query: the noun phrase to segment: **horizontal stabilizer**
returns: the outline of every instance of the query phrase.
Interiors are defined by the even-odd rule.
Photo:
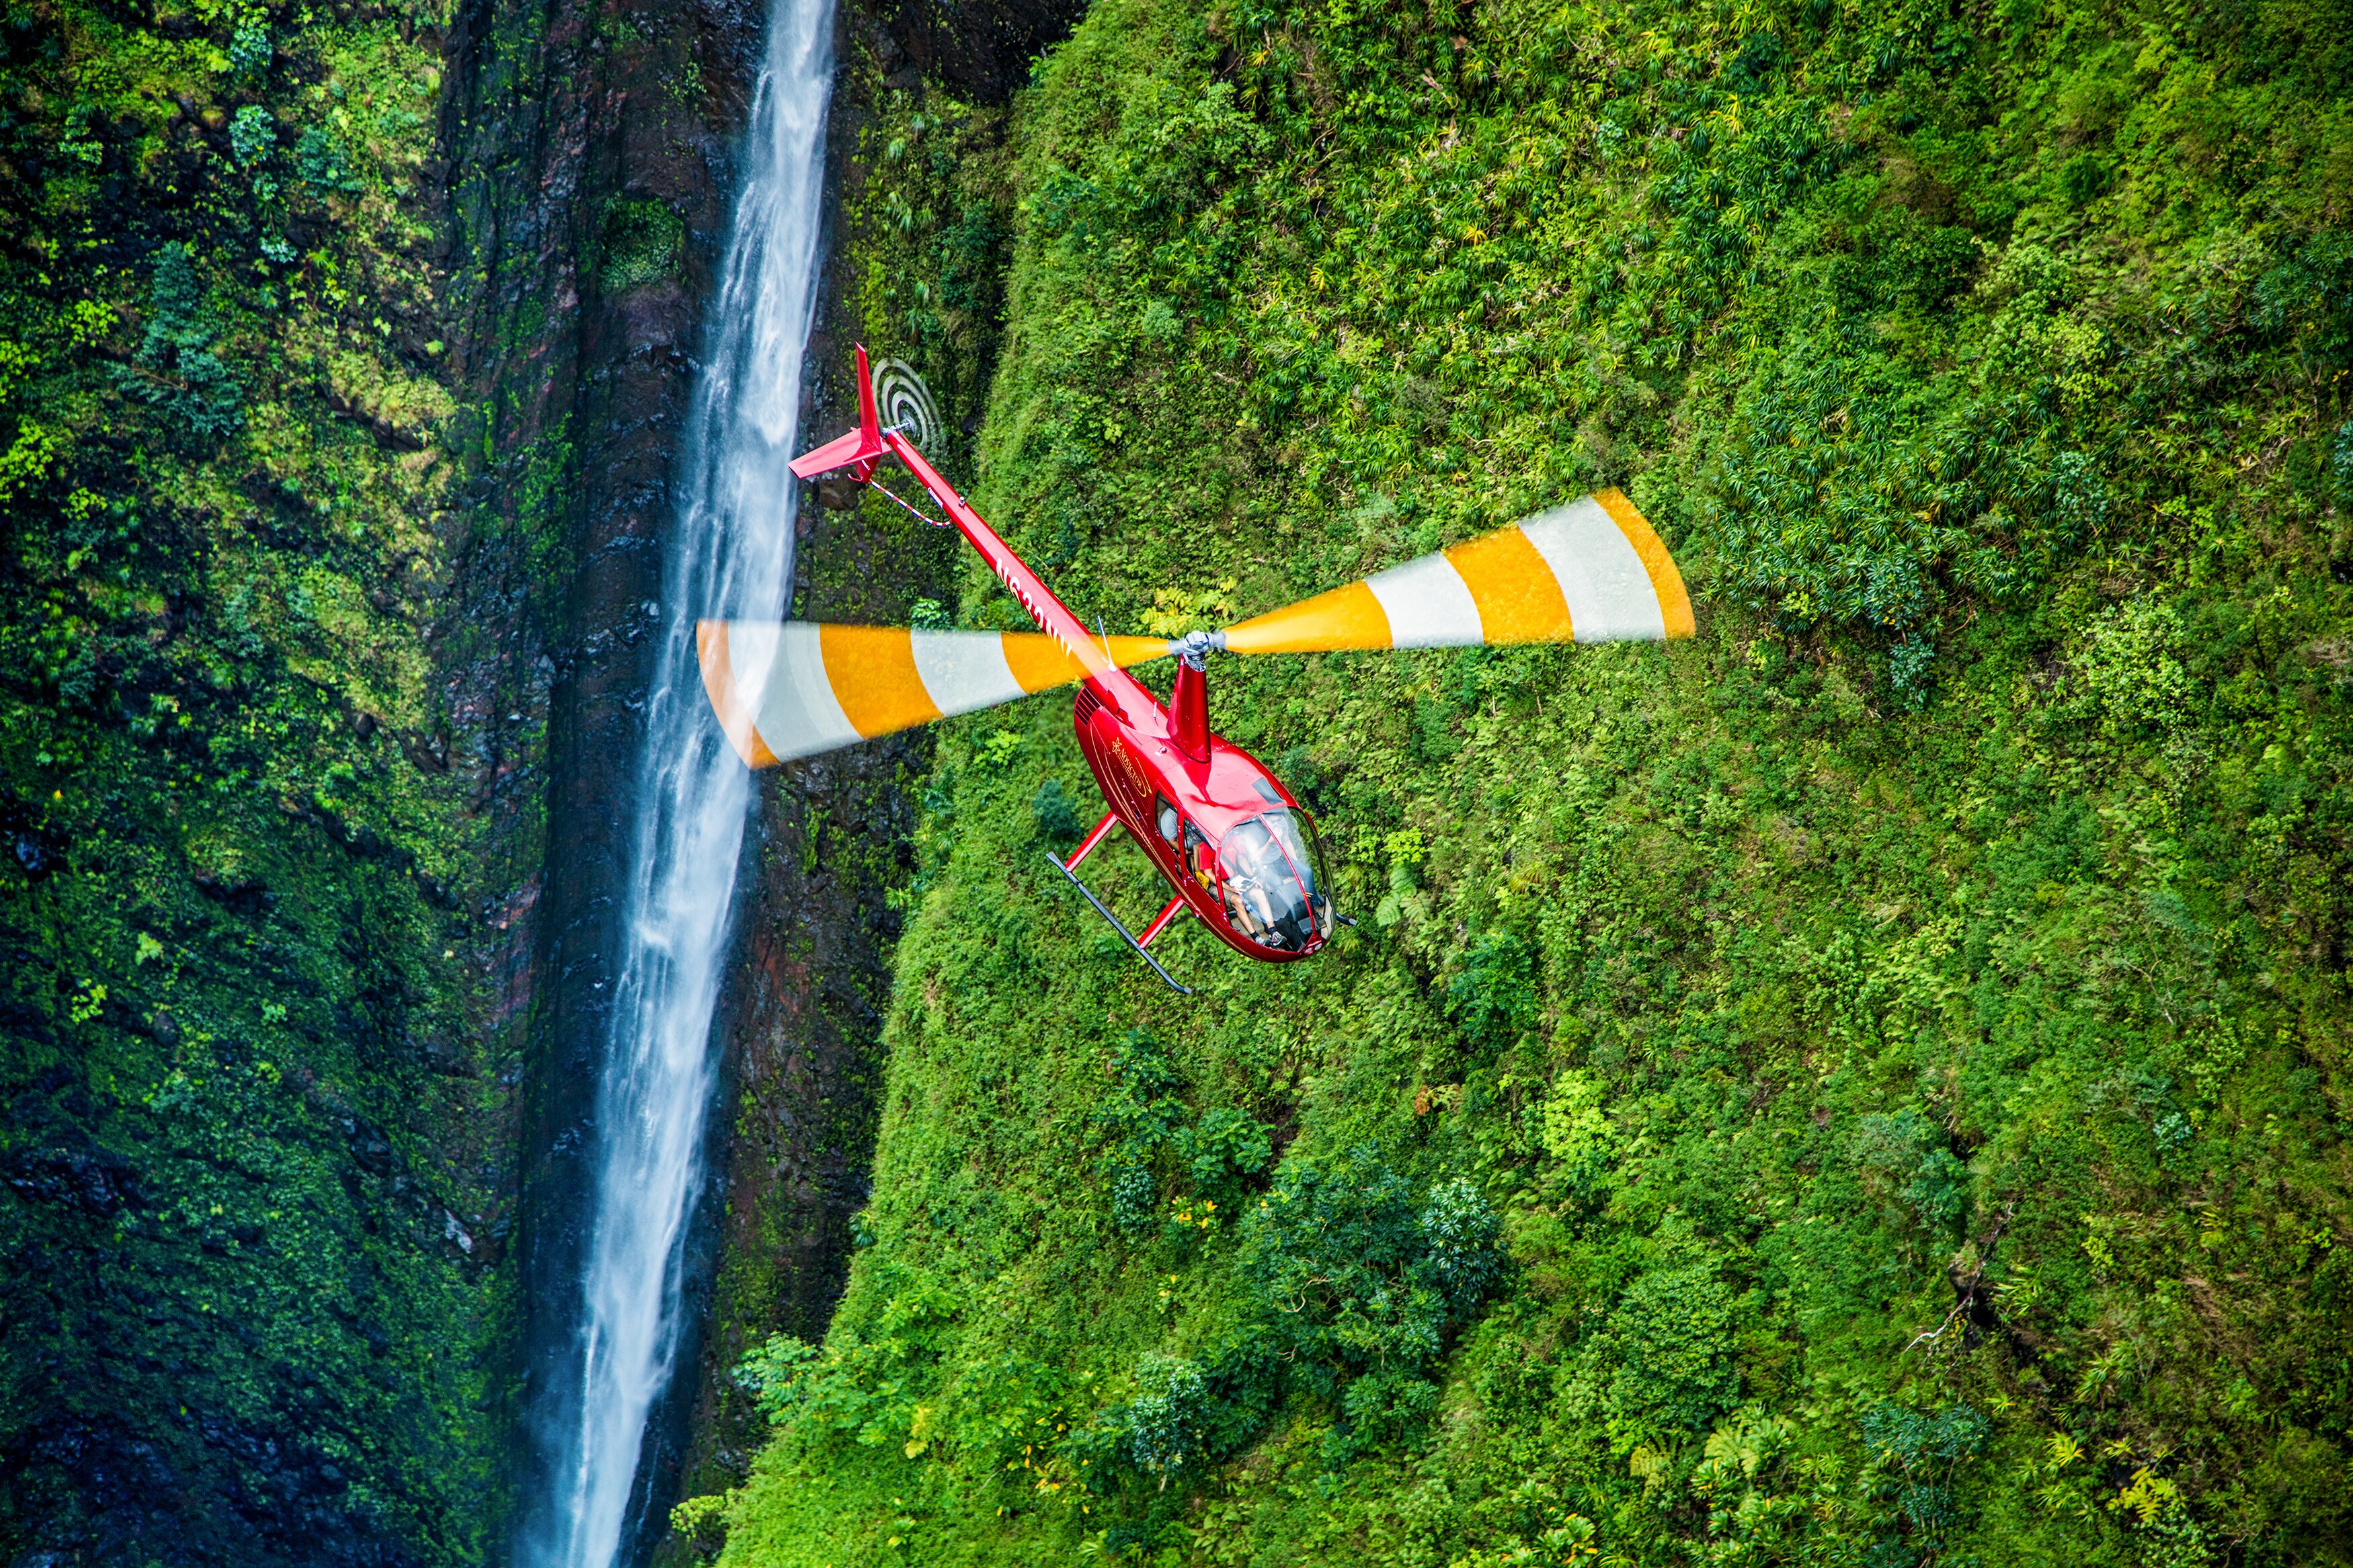
[[[1621,493],[1611,489],[1226,629],[1223,646],[1231,652],[1258,653],[1680,638],[1693,636],[1694,625],[1688,595],[1673,561],[1650,524]]]
[[[748,765],[757,768],[818,753],[947,716],[979,710],[1081,679],[1088,673],[1079,658],[1043,634],[839,626],[793,622],[704,620],[698,623],[698,647],[706,690],[728,739]],[[1131,666],[1169,654],[1169,642],[1158,637],[1112,637],[1097,644],[1117,666]]]
[[[828,471],[872,461],[883,455],[886,449],[878,437],[870,444],[861,431],[851,431],[791,461],[790,467],[796,475],[804,479],[811,479]]]

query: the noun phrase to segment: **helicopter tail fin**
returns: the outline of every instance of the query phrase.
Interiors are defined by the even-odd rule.
[[[868,355],[862,344],[855,347],[860,419],[860,436],[878,454],[882,448],[876,394]]]
[[[857,379],[860,403],[860,427],[791,461],[790,468],[802,479],[811,479],[826,472],[847,468],[860,484],[871,479],[877,460],[887,451],[881,431],[875,393],[866,350],[860,344],[856,349]]]

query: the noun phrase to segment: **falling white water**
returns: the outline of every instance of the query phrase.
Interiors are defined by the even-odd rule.
[[[702,1186],[706,1112],[715,1087],[712,1028],[752,789],[747,773],[708,711],[693,642],[699,616],[781,616],[789,585],[795,488],[788,471],[814,295],[826,113],[831,78],[832,0],[776,0],[745,149],[741,192],[707,331],[706,355],[681,457],[680,504],[665,560],[663,637],[649,702],[614,1014],[596,1098],[597,1171],[570,1397],[554,1496],[541,1499],[518,1555],[526,1568],[613,1568],[621,1553],[649,1414],[670,1378],[681,1330],[683,1243]]]

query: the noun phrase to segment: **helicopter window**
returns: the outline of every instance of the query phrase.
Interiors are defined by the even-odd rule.
[[[1332,883],[1326,872],[1320,834],[1313,816],[1303,811],[1297,815],[1304,823],[1311,858],[1310,863],[1309,900],[1314,912],[1319,934],[1327,938],[1332,934],[1336,918],[1331,897]]]
[[[1306,885],[1306,891],[1312,896],[1314,890],[1314,864],[1297,822],[1287,810],[1268,813],[1259,820],[1265,822]]]
[[[1163,796],[1155,796],[1155,813],[1158,830],[1163,839],[1173,847],[1178,843],[1180,816],[1176,807]]]
[[[1328,938],[1335,923],[1329,893],[1329,880],[1324,872],[1321,844],[1312,816],[1301,810],[1285,809],[1267,814],[1264,818],[1301,877],[1307,904],[1313,912],[1317,933]]]
[[[1324,929],[1325,901],[1314,887],[1313,862],[1297,825],[1287,811],[1275,811],[1247,820],[1228,833],[1219,847],[1224,903],[1237,928],[1261,945],[1280,949],[1300,949]]]

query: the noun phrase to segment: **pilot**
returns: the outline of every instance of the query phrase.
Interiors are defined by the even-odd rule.
[[[1188,825],[1185,831],[1185,856],[1197,883],[1206,891],[1215,894],[1215,877],[1209,843],[1198,828]]]

